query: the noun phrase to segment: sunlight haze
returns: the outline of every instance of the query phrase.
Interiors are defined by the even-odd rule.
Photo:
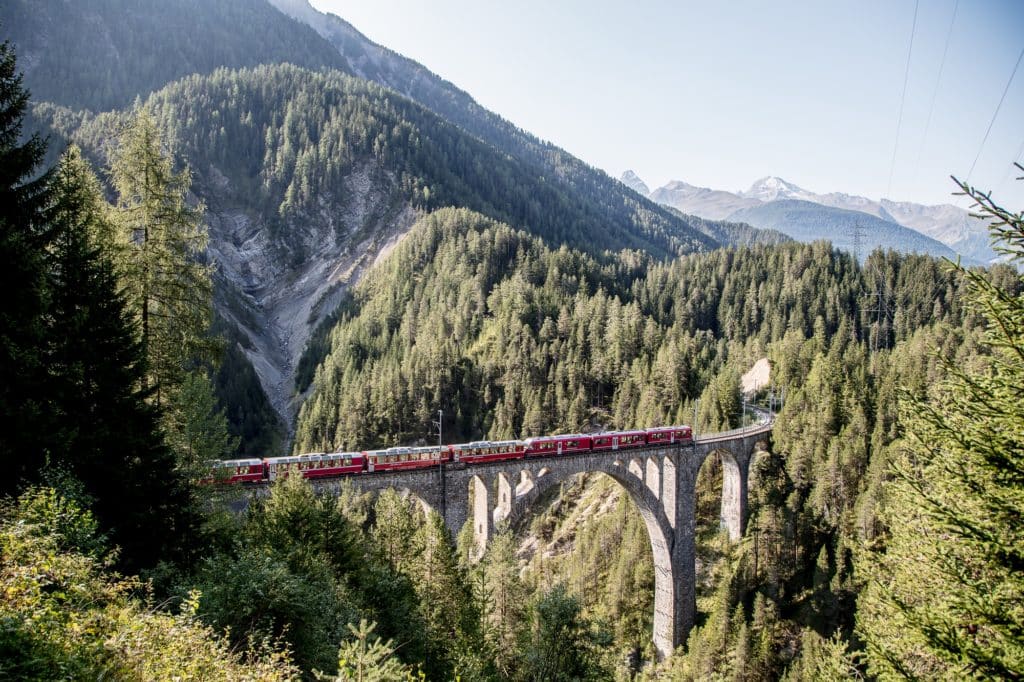
[[[1023,195],[1011,177],[1012,160],[1020,160],[1024,137],[1024,73],[1015,76],[985,144],[980,145],[1023,46],[1024,4],[1015,2],[959,3],[954,21],[954,1],[919,3],[896,159],[892,164],[915,2],[779,3],[560,2],[479,3],[460,0],[428,3],[399,0],[313,0],[318,9],[338,14],[374,41],[415,60],[468,92],[482,105],[616,177],[631,168],[653,189],[673,180],[732,191],[747,189],[755,179],[773,174],[815,192],[840,192],[929,203],[951,202],[951,173],[964,178],[981,150],[971,183],[1008,199]]]

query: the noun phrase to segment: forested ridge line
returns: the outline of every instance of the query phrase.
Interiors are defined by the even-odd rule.
[[[230,197],[264,215],[279,229],[293,221],[323,221],[322,207],[333,202],[344,205],[341,180],[359,160],[374,160],[383,172],[392,173],[401,197],[425,211],[444,206],[467,207],[558,242],[593,251],[624,248],[643,249],[660,256],[716,246],[716,242],[666,212],[605,210],[605,198],[545,179],[533,166],[480,141],[415,102],[375,84],[336,71],[312,71],[285,64],[235,70],[219,69],[206,76],[193,75],[165,86],[145,100],[177,153],[183,156],[206,183],[217,184],[206,176],[213,169],[231,179]],[[34,114],[54,130],[99,154],[126,116],[115,112],[96,116],[42,103],[35,105]]]
[[[637,251],[592,255],[547,245],[544,241],[468,211],[447,209],[425,216],[387,260],[368,275],[339,310],[333,330],[326,326],[313,338],[300,366],[299,388],[314,387],[299,416],[295,452],[367,443],[374,446],[414,442],[430,433],[430,417],[440,408],[452,416],[451,433],[461,438],[507,438],[596,427],[627,428],[690,421],[694,401],[728,361],[730,347],[757,345],[763,350],[790,334],[831,336],[838,333],[867,338],[875,347],[888,348],[933,319],[959,318],[958,283],[932,258],[875,253],[863,269],[824,243],[726,249],[662,263]],[[709,399],[700,418],[714,429],[727,423],[730,410]],[[879,320],[869,301],[882,291],[893,313]]]

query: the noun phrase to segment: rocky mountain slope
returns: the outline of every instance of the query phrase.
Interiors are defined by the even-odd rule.
[[[444,206],[465,206],[541,236],[553,244],[566,244],[589,250],[638,249],[662,256],[691,248],[707,248],[717,242],[686,226],[685,220],[663,208],[664,221],[650,223],[607,214],[589,195],[546,180],[542,171],[502,153],[403,96],[340,72],[314,72],[285,65],[194,76],[177,82],[152,95],[146,103],[170,136],[170,146],[194,170],[193,192],[206,204],[211,232],[210,252],[219,267],[218,310],[244,337],[241,344],[275,409],[289,421],[302,398],[293,394],[295,367],[312,330],[333,311],[344,289],[407,231],[419,213]],[[126,110],[96,116],[38,103],[35,116],[64,137],[80,143],[102,166],[107,148],[130,113]]]
[[[553,145],[542,142],[475,103],[470,96],[418,64],[369,41],[343,19],[321,14],[304,1],[226,0],[199,3],[194,0],[85,0],[74,2],[16,0],[0,5],[0,23],[19,51],[27,85],[35,94],[34,120],[53,137],[56,150],[65,139],[78,141],[100,166],[130,103],[146,96],[172,138],[171,151],[194,171],[193,192],[207,204],[211,237],[210,252],[218,264],[217,308],[237,331],[238,344],[256,369],[263,387],[279,413],[289,422],[301,397],[292,394],[295,363],[313,329],[330,313],[344,289],[405,233],[417,214],[443,205],[465,206],[558,243],[596,250],[639,249],[660,257],[716,247],[705,226],[624,189],[619,183]],[[313,89],[286,94],[251,75],[243,86],[218,68],[285,62],[308,68],[290,71],[288,77],[308,85],[313,71],[323,71]],[[340,109],[366,111],[367,117],[332,131],[309,117],[310,111],[335,117]],[[398,96],[340,74],[366,78],[404,96]],[[189,73],[198,73],[160,92],[152,93]],[[99,117],[91,112],[112,108],[119,110]]]

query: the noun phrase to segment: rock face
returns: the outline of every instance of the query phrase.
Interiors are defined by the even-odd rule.
[[[293,395],[295,368],[312,331],[336,306],[345,288],[357,282],[366,269],[390,250],[411,227],[417,214],[407,202],[394,202],[394,182],[381,184],[382,171],[366,163],[347,176],[339,193],[345,196],[344,204],[331,197],[322,197],[322,219],[289,226],[288,244],[274,238],[263,217],[229,205],[219,205],[216,196],[207,198],[210,239],[209,251],[218,267],[217,311],[236,325],[249,342],[242,345],[275,409],[290,428],[300,398]],[[330,209],[344,206],[338,214]]]

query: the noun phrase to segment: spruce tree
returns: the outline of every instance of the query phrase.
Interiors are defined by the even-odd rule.
[[[150,566],[169,557],[187,540],[194,521],[190,494],[160,433],[158,411],[147,403],[142,384],[146,364],[111,259],[94,245],[95,236],[103,232],[106,209],[98,181],[75,147],[65,152],[53,178],[54,203],[52,213],[53,241],[47,257],[50,276],[49,342],[46,348],[50,411],[55,426],[47,438],[53,463],[65,465],[83,484],[95,501],[94,511],[105,528],[111,529],[112,540],[122,547],[122,565],[134,568]]]
[[[38,172],[47,145],[37,134],[22,142],[22,127],[29,94],[22,86],[22,76],[17,73],[15,52],[8,41],[0,45],[0,264],[4,285],[0,303],[0,466],[5,473],[0,479],[0,493],[12,492],[23,477],[33,474],[43,463],[46,452],[44,436],[48,431],[47,391],[42,353],[45,335],[46,284],[43,256],[50,237],[47,213],[50,202],[50,174]]]
[[[952,679],[1018,679],[1024,676],[1024,489],[1024,403],[1020,400],[1024,383],[1024,280],[1019,278],[1013,287],[999,287],[983,272],[966,270],[957,264],[958,273],[969,281],[972,302],[985,314],[988,356],[978,359],[974,367],[963,367],[946,358],[948,377],[927,400],[905,400],[902,413],[907,435],[898,452],[893,481],[887,486],[884,517],[891,533],[885,551],[868,557],[866,572],[871,580],[859,603],[858,626],[868,645],[869,672],[881,678]],[[1024,259],[1024,215],[1007,211],[973,188],[961,185],[983,214],[993,220],[992,232],[999,248],[1019,265]]]

